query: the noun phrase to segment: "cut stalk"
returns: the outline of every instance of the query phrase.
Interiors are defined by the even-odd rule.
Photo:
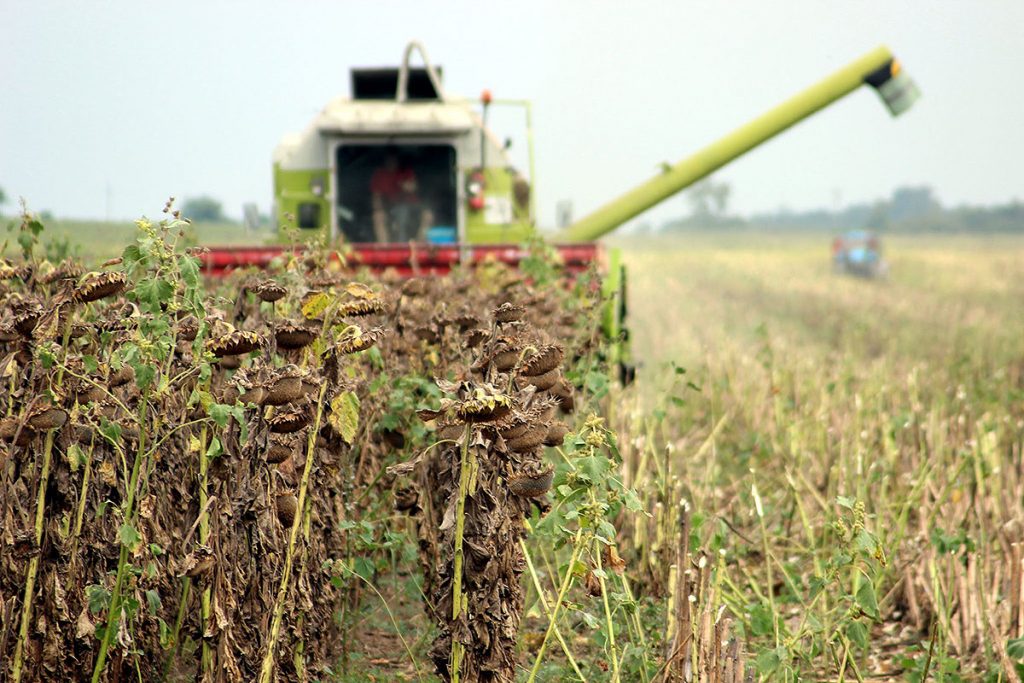
[[[524,541],[521,538],[520,543],[533,584],[538,593],[538,596],[546,617],[551,618],[551,609],[548,605],[530,554]],[[585,677],[579,668],[568,646],[556,624],[554,628],[554,633],[567,659],[574,671],[581,681],[586,681]]]

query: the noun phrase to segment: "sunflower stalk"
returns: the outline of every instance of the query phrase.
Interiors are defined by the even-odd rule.
[[[560,609],[571,586],[575,575],[574,569],[583,545],[581,541],[583,532],[582,528],[577,530],[573,542],[573,548],[565,575],[548,621],[548,625],[531,670],[527,683],[535,681],[545,654],[547,645],[554,630],[559,614]]]
[[[25,586],[25,593],[22,606],[19,633],[14,655],[14,661],[11,674],[13,683],[18,683],[21,679],[24,663],[24,652],[27,641],[30,622],[32,601],[41,553],[37,551],[31,559],[27,570]],[[43,459],[37,496],[34,532],[34,538],[37,549],[41,542],[45,516],[45,494],[49,479],[54,434],[52,430],[46,434],[43,455]]]
[[[275,663],[275,651],[280,635],[285,600],[287,596],[296,543],[303,520],[303,515],[296,515],[292,523],[281,580],[276,598],[270,631],[258,681],[262,683],[268,683],[272,680]],[[316,436],[319,431],[322,417],[324,398],[327,387],[326,382],[320,388],[314,422],[307,436],[306,460],[297,498],[297,509],[304,509],[315,452]]]
[[[49,481],[55,430],[49,430],[44,441],[43,458],[36,500],[36,512],[34,524],[34,540],[37,551],[30,560],[26,575],[25,592],[21,612],[21,619],[12,668],[12,681],[16,683],[20,681],[24,665],[25,648],[27,644],[35,582],[38,575],[43,531],[45,523],[45,496]],[[73,320],[68,320],[63,336],[62,343],[62,353],[66,355]],[[55,384],[59,387],[63,384],[63,370],[59,367],[57,373]],[[16,375],[13,375],[11,381],[13,388]]]
[[[92,683],[98,683],[105,667],[107,657],[114,635],[118,629],[122,607],[122,591],[128,564],[129,548],[122,542],[121,545],[115,583],[111,596],[107,623],[97,656],[92,677]],[[122,514],[125,523],[129,523],[133,518],[135,494],[143,459],[146,449],[146,432],[145,425],[148,403],[148,393],[144,392],[140,401],[139,418],[139,435],[137,448]]]
[[[460,467],[458,496],[455,517],[454,562],[452,585],[452,620],[457,621],[464,610],[462,587],[462,580],[464,556],[465,504],[470,482],[469,451],[469,444],[472,434],[472,422],[466,423],[460,448]],[[464,651],[464,645],[456,639],[453,633],[451,647],[451,683],[458,683]]]

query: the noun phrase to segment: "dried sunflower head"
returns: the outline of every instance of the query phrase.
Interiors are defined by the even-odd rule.
[[[12,323],[15,330],[24,335],[30,335],[43,314],[43,307],[34,301],[22,300],[15,305],[12,304]]]
[[[278,406],[297,401],[305,394],[303,384],[304,374],[296,365],[287,365],[277,370],[263,385],[266,393],[261,404]]]
[[[564,351],[561,346],[554,344],[548,344],[542,346],[535,351],[527,355],[519,374],[527,376],[535,376],[542,375],[558,367],[561,363],[564,357]]]
[[[267,421],[271,432],[282,434],[286,434],[295,432],[307,426],[311,420],[310,411],[303,408],[299,407],[294,409],[279,410]]]
[[[34,407],[27,416],[27,424],[33,429],[39,431],[46,431],[58,429],[66,423],[68,416],[66,411],[47,402],[42,402]]]
[[[275,326],[274,334],[278,348],[289,350],[304,348],[313,342],[317,335],[317,330],[300,323],[295,323],[288,321],[283,321]]]
[[[127,286],[127,277],[125,273],[114,271],[92,272],[85,275],[80,281],[74,292],[75,300],[81,302],[91,302],[120,293]]]
[[[82,276],[83,271],[82,267],[70,259],[67,259],[56,266],[51,266],[44,275],[39,278],[39,282],[49,285],[60,280],[71,279],[77,279]]]
[[[454,412],[459,418],[466,421],[482,422],[498,419],[508,414],[512,407],[512,399],[508,396],[487,385],[479,385],[454,405]]]
[[[465,343],[468,348],[474,348],[478,346],[489,336],[487,331],[482,329],[472,329],[465,334],[464,337]]]
[[[496,322],[501,323],[510,323],[522,320],[526,312],[526,307],[507,302],[502,304],[493,311],[493,316]]]
[[[369,315],[383,311],[385,307],[384,302],[376,298],[362,298],[344,302],[339,305],[338,311],[338,315],[342,317],[356,317]]]
[[[561,378],[560,370],[556,368],[539,375],[533,376],[527,376],[522,378],[529,384],[535,386],[540,391],[544,391],[549,390],[556,386]]]
[[[287,293],[287,289],[273,280],[269,279],[262,279],[248,286],[248,290],[254,294],[264,302],[275,302],[284,297]]]
[[[481,321],[478,317],[469,313],[463,313],[456,316],[452,319],[452,322],[459,327],[460,331],[466,332],[465,331],[479,326]]]
[[[409,297],[417,297],[422,296],[429,290],[428,281],[424,278],[411,278],[404,283],[401,289],[402,294]]]
[[[553,483],[554,473],[553,467],[533,473],[522,472],[513,474],[508,477],[508,487],[514,494],[522,497],[535,498],[542,496],[549,491]]]
[[[264,338],[252,331],[234,330],[207,341],[206,348],[217,357],[237,356],[263,348],[265,344]]]
[[[199,322],[195,317],[190,315],[180,321],[178,325],[178,339],[186,341],[194,341],[199,332]]]
[[[20,265],[16,266],[6,261],[0,262],[0,280],[5,280],[18,279],[26,281],[31,277],[32,271],[30,265]]]
[[[348,328],[347,332],[328,352],[328,354],[336,355],[346,355],[369,349],[377,343],[385,336],[385,330],[380,327],[376,327],[368,331],[364,332],[357,326],[353,325]]]

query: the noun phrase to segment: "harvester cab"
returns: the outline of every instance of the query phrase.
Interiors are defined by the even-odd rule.
[[[409,43],[399,68],[352,69],[350,97],[333,99],[301,134],[286,137],[274,152],[275,214],[279,225],[293,224],[303,231],[326,231],[330,238],[361,245],[414,243],[437,244],[516,244],[530,235],[534,224],[528,179],[511,165],[506,148],[487,127],[485,118],[491,98],[483,97],[483,116],[477,110],[477,103],[447,95],[443,87],[441,68],[435,68],[420,43]],[[413,67],[411,61],[417,51],[424,66]]]

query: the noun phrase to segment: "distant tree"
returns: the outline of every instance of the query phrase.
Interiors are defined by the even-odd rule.
[[[7,196],[2,187],[0,187],[0,207],[2,207],[6,204],[7,200]]]
[[[867,218],[865,227],[880,231],[886,231],[890,226],[890,221],[891,211],[889,203],[884,201],[877,201],[873,206],[871,212]]]
[[[941,205],[934,195],[933,189],[928,186],[905,186],[894,189],[889,205],[889,221],[896,222],[924,217],[941,211]]]
[[[687,195],[694,217],[707,218],[720,218],[725,216],[728,208],[728,203],[731,192],[731,186],[726,182],[716,182],[712,179],[707,179],[693,185]]]
[[[187,199],[182,206],[182,215],[196,222],[219,222],[225,220],[223,212],[222,204],[213,198],[206,195]]]

